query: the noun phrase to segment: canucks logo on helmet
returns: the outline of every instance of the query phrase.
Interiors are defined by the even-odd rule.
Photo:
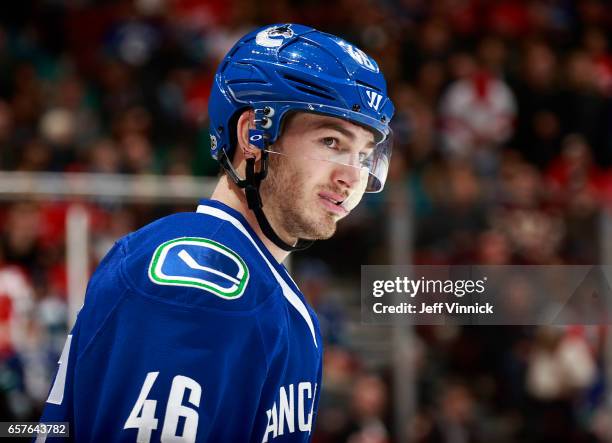
[[[293,37],[294,33],[290,26],[291,25],[285,25],[281,26],[276,26],[262,30],[256,36],[256,43],[259,45],[270,48],[279,47],[283,44],[284,40]]]

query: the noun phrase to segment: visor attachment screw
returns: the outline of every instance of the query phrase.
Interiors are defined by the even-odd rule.
[[[385,123],[386,121],[386,117],[384,116],[381,117],[381,122]]]
[[[360,106],[359,104],[355,104],[352,106],[352,110],[356,112],[360,112],[361,107]]]
[[[272,120],[266,117],[262,117],[261,120],[261,124],[262,128],[267,129],[271,127],[272,125]]]
[[[268,106],[265,106],[263,110],[264,115],[269,116],[267,117],[272,117],[275,113],[274,109]]]

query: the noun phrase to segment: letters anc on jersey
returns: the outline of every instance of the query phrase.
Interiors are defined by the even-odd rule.
[[[266,411],[267,419],[267,425],[263,436],[262,443],[266,443],[270,440],[282,436],[286,433],[291,434],[295,432],[306,432],[311,433],[314,407],[317,388],[317,384],[303,381],[298,384],[292,384],[280,387],[277,399],[273,404],[271,408]]]
[[[210,239],[195,237],[184,237],[167,241],[156,248],[149,267],[149,278],[154,284],[190,287],[204,290],[224,299],[236,299],[242,296],[248,283],[249,277],[249,270],[244,260],[232,250],[225,246]]]

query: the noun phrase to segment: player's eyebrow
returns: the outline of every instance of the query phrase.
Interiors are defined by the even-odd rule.
[[[327,121],[322,121],[315,125],[314,128],[315,130],[322,129],[329,129],[337,131],[347,137],[350,141],[354,141],[356,137],[354,133],[341,125],[333,122]],[[374,148],[375,144],[373,141],[368,141],[367,148]]]

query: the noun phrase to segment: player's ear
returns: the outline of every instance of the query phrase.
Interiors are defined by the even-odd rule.
[[[254,128],[254,113],[252,109],[242,112],[237,123],[237,148],[242,154],[243,158],[254,158],[258,161],[261,156],[261,150],[249,143],[249,129]]]

